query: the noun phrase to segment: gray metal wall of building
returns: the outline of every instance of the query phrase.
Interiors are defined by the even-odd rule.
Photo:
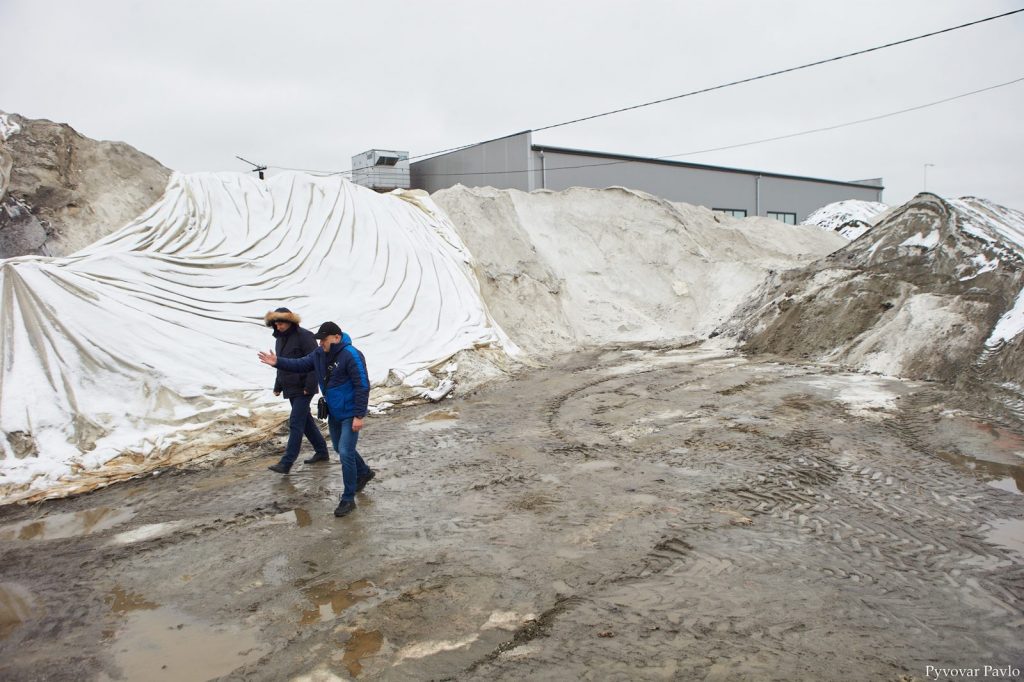
[[[498,188],[512,188],[531,191],[529,172],[534,159],[531,150],[531,133],[525,132],[483,143],[463,150],[420,161],[413,162],[410,167],[410,178],[412,187],[432,192],[458,184],[469,186],[490,186]]]
[[[714,167],[676,163],[538,146],[532,146],[532,134],[528,131],[411,164],[411,186],[432,192],[461,183],[467,186],[488,186],[529,191],[544,188],[557,191],[576,186],[596,188],[620,186],[647,192],[665,199],[718,209],[744,210],[749,217],[775,212],[796,214],[796,222],[801,222],[813,211],[830,203],[843,200],[881,201],[882,187]]]
[[[730,172],[695,169],[678,166],[652,164],[648,162],[627,162],[607,157],[595,157],[544,151],[542,177],[536,187],[559,191],[574,186],[601,188],[620,186],[644,191],[662,198],[715,208],[746,209],[749,215],[754,215],[755,178]],[[541,151],[534,151],[536,166],[540,168]]]
[[[533,151],[537,172],[532,175],[541,177],[533,187],[560,190],[575,186],[600,188],[618,186],[645,191],[665,199],[718,209],[745,210],[748,216],[765,215],[769,212],[796,213],[796,222],[801,222],[813,211],[832,202],[853,199],[868,201],[881,201],[881,189],[864,185],[831,182],[807,178],[783,177],[736,170],[723,170],[644,161],[627,161],[611,156],[581,155],[543,149]]]

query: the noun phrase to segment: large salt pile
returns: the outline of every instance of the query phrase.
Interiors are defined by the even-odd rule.
[[[273,343],[261,315],[283,304],[302,314],[306,327],[336,320],[366,353],[372,382],[399,390],[402,383],[426,382],[424,389],[438,388],[424,372],[464,349],[501,346],[505,337],[488,315],[472,271],[470,256],[450,224],[426,196],[383,196],[341,180],[285,173],[266,182],[235,174],[174,175],[162,199],[126,227],[67,258],[21,257],[0,261],[0,503],[79,490],[178,461],[191,459],[236,440],[252,438],[282,419],[281,401],[272,397],[273,372],[256,361],[255,351]]]
[[[982,377],[990,381],[1024,383],[1024,355],[1022,351],[1024,323],[1024,214],[974,197],[947,201],[930,194],[921,194],[887,216],[864,236],[824,259],[800,269],[776,275],[763,286],[756,299],[742,309],[723,330],[744,339],[748,350],[836,362],[858,369],[905,377],[952,381]]]
[[[491,313],[518,345],[530,353],[552,353],[587,345],[703,337],[730,316],[769,273],[793,268],[821,257],[848,243],[840,235],[809,226],[791,226],[767,218],[734,219],[704,208],[669,202],[642,192],[616,188],[602,190],[575,188],[560,192],[533,192],[457,186],[431,195],[446,212],[473,255],[483,294]]]

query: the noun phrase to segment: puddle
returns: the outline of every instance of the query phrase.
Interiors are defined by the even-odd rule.
[[[459,412],[452,410],[436,410],[410,422],[407,427],[412,430],[434,430],[448,428],[454,425],[459,418]]]
[[[241,666],[259,659],[263,652],[254,633],[227,626],[215,626],[198,622],[178,610],[160,607],[150,610],[131,610],[111,646],[114,662],[121,672],[121,680],[207,680],[226,675]]]
[[[986,534],[986,538],[990,543],[995,544],[1015,552],[1024,560],[1024,520],[1016,520],[1006,519],[994,522],[992,530]]]
[[[121,545],[134,543],[152,539],[166,535],[176,531],[189,524],[186,520],[143,525],[128,531],[121,532],[110,539],[107,544],[110,545]]]
[[[378,631],[368,631],[356,630],[346,643],[343,662],[352,677],[358,677],[362,671],[362,659],[373,656],[380,650],[383,640],[382,634]]]
[[[909,385],[909,381],[902,384],[896,380],[862,375],[835,375],[803,380],[805,385],[824,391],[832,401],[841,403],[852,413],[859,416],[871,416],[881,411],[892,411],[900,394],[894,391]]]
[[[297,508],[292,510],[264,518],[257,522],[256,526],[287,524],[294,524],[300,527],[306,527],[312,525],[312,517],[308,511],[302,508]]]
[[[129,592],[120,587],[116,587],[105,597],[105,602],[110,608],[113,613],[123,614],[140,610],[151,610],[159,608],[159,604],[147,601],[143,596],[138,594]]]
[[[19,626],[36,616],[39,612],[34,599],[28,591],[19,585],[12,583],[0,583],[0,640],[5,639]]]
[[[937,453],[943,460],[973,472],[988,480],[990,486],[1016,493],[1024,492],[1024,437],[1007,429],[980,420],[959,416],[952,416],[938,421],[930,438],[941,447]]]
[[[342,587],[337,587],[335,581],[329,581],[306,588],[302,590],[315,607],[303,611],[300,622],[304,625],[327,622],[333,619],[353,605],[370,598],[375,595],[375,589],[370,581],[363,579]]]
[[[1022,487],[1022,483],[1012,478],[1005,478],[1003,479],[993,480],[988,482],[988,486],[998,489],[1017,494],[1024,494],[1024,487]]]
[[[52,515],[37,520],[25,521],[0,528],[0,540],[49,540],[83,536],[102,531],[128,521],[136,514],[132,510],[101,507],[88,510]]]

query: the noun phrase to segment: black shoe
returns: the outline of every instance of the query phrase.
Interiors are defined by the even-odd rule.
[[[279,463],[272,465],[268,467],[269,470],[280,474],[288,474],[291,467],[287,465],[283,464],[279,462]]]
[[[304,464],[312,464],[322,462],[329,462],[330,460],[329,456],[325,453],[323,454],[316,454],[311,458],[303,460]]]
[[[376,475],[375,471],[371,469],[368,474],[364,477],[360,477],[357,481],[356,492],[361,492],[365,487]]]
[[[342,500],[334,511],[334,517],[342,517],[350,513],[356,509],[356,505],[354,501],[346,501]]]

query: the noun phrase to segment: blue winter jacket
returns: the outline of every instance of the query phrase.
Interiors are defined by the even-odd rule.
[[[367,414],[370,385],[365,359],[362,353],[351,344],[351,339],[348,334],[343,333],[341,343],[333,344],[326,354],[320,346],[303,358],[288,358],[278,357],[276,368],[290,372],[304,372],[315,371],[321,390],[327,402],[331,416],[336,419],[361,418]],[[327,382],[328,368],[331,375]]]

